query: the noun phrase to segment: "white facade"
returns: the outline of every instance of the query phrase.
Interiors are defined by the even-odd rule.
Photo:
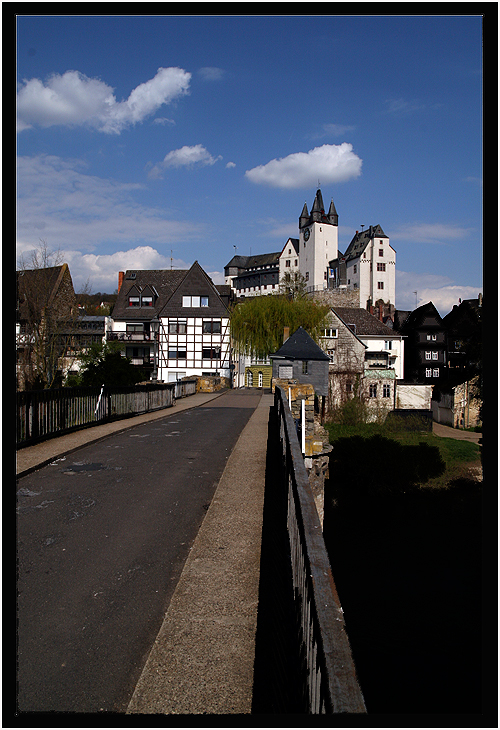
[[[357,233],[346,253],[346,289],[359,290],[359,298],[360,306],[364,308],[369,301],[373,304],[379,300],[395,305],[395,275],[396,253],[392,247],[387,236],[377,236],[377,227],[375,227],[374,234],[366,239],[367,232]],[[357,240],[363,242],[356,245]]]
[[[281,282],[286,274],[291,274],[299,271],[299,254],[295,246],[299,247],[297,239],[293,239],[289,238],[281,253],[279,261],[279,281]]]
[[[308,291],[320,291],[327,288],[327,278],[328,264],[330,260],[337,258],[338,254],[338,226],[323,222],[314,221],[300,230],[299,235],[299,269],[305,280]]]
[[[396,379],[404,379],[404,339],[400,336],[388,336],[383,338],[369,335],[358,334],[359,339],[366,345],[368,354],[365,363],[365,367],[370,367],[370,361],[375,368],[377,364],[376,353],[381,353],[380,361],[390,368],[394,370]]]
[[[157,343],[156,361],[158,370],[158,381],[171,382],[190,376],[199,376],[204,374],[217,375],[227,378],[231,378],[229,318],[187,317],[161,317]]]

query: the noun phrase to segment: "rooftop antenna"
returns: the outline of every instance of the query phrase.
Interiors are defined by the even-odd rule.
[[[171,250],[171,271],[173,268],[173,250]]]
[[[362,233],[363,232],[364,226],[366,224],[360,224],[361,226]]]
[[[418,292],[416,291],[412,292],[415,294],[415,306],[417,309],[418,302],[418,298],[417,296]]]

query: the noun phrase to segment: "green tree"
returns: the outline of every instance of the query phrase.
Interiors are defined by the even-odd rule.
[[[132,365],[131,360],[121,356],[120,351],[120,343],[113,342],[109,343],[93,343],[86,354],[81,356],[82,365],[78,379],[80,385],[85,386],[128,386],[133,385],[146,379],[145,373],[140,369]]]
[[[265,358],[279,349],[283,343],[284,329],[288,327],[291,335],[301,326],[317,341],[321,331],[326,325],[326,316],[329,310],[328,305],[320,305],[306,297],[299,297],[292,299],[285,295],[270,295],[250,298],[236,305],[231,315],[231,333],[235,346],[241,353],[261,358]]]

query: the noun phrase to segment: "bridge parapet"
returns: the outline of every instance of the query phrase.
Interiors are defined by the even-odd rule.
[[[282,706],[278,711],[306,712],[310,714],[367,713],[357,677],[345,626],[342,608],[337,593],[322,533],[321,525],[312,494],[292,415],[288,406],[286,393],[279,387],[275,388],[274,425],[270,427],[269,447],[277,451],[273,455],[275,467],[269,489],[276,493],[273,510],[274,530],[283,532],[283,524],[289,537],[281,542],[279,550],[283,551],[288,547],[288,561],[291,565],[291,590],[281,591],[281,601],[293,601],[293,607],[272,608],[273,612],[290,615],[291,637],[285,638],[282,644],[293,645],[290,663],[295,665],[292,677],[283,677],[283,686],[290,687],[301,697],[283,699],[284,704],[291,701],[295,706],[289,709]],[[271,429],[279,431],[273,444]],[[283,562],[278,570],[283,574],[287,565]],[[263,562],[268,560],[269,555],[263,554]],[[274,627],[281,632],[277,621]],[[263,552],[267,546],[263,540]],[[283,668],[282,656],[279,663]],[[276,541],[272,549],[276,550]]]

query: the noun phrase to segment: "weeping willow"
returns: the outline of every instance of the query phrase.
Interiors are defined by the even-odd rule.
[[[330,307],[324,305],[320,305],[307,298],[298,298],[293,300],[285,296],[277,295],[270,295],[250,298],[236,305],[231,315],[231,335],[236,348],[242,354],[249,355],[259,358],[265,358],[279,349],[283,343],[284,328],[288,327],[291,336],[301,325],[314,340],[318,341],[321,330],[327,326],[326,317]]]

